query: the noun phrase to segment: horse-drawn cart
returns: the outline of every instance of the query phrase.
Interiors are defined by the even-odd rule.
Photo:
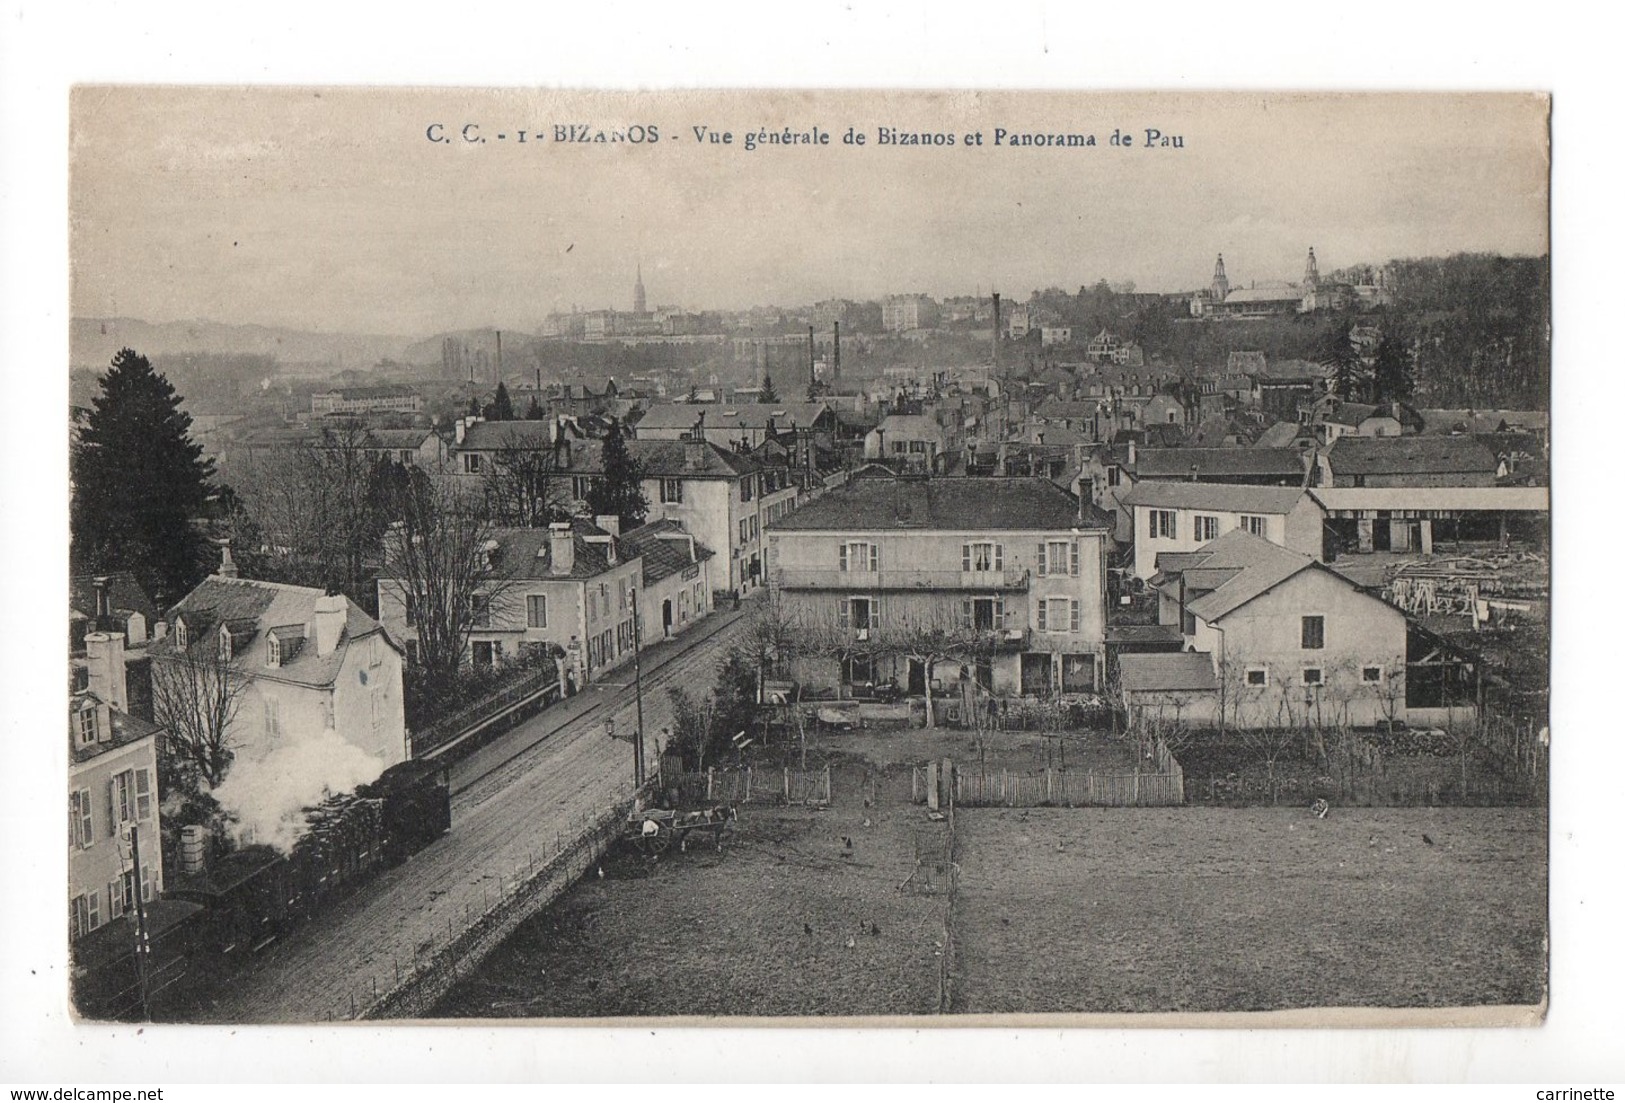
[[[738,815],[731,806],[718,805],[705,809],[683,812],[672,809],[651,809],[635,810],[628,816],[621,839],[647,857],[654,858],[665,852],[675,839],[680,851],[688,851],[691,837],[695,833],[708,834],[717,852],[722,852],[724,835],[731,832]]]

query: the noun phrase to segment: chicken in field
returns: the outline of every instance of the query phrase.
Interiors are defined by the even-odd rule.
[[[856,939],[850,935],[846,941],[846,947],[849,949],[853,949],[856,945]]]
[[[813,934],[813,930],[812,926],[808,922],[803,924],[805,934],[809,936]]]
[[[879,936],[881,932],[879,925],[877,923],[871,922],[870,927],[870,934],[875,937]]]
[[[1430,836],[1423,832],[1422,837],[1425,844],[1429,846],[1435,845],[1434,841]]]
[[[601,865],[598,865],[596,871],[596,875],[599,880],[602,880],[606,877]]]
[[[851,838],[847,836],[843,836],[842,839],[843,845],[845,849],[849,850],[853,849],[853,842]]]

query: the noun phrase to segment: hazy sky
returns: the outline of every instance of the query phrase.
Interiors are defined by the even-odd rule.
[[[129,316],[156,322],[195,319],[414,336],[482,324],[533,330],[551,309],[629,307],[635,268],[641,261],[650,303],[722,309],[918,290],[938,296],[995,288],[1022,297],[1035,288],[1128,279],[1147,291],[1203,287],[1221,251],[1232,283],[1297,278],[1312,244],[1325,271],[1351,263],[1466,250],[1537,253],[1547,250],[1546,101],[1532,96],[960,93],[588,94],[507,91],[80,88],[72,101],[73,312],[79,316]],[[554,126],[658,127],[657,143],[556,144]],[[830,145],[744,150],[744,132],[766,127],[829,131]],[[999,127],[1011,132],[1094,134],[1095,148],[995,147]],[[954,134],[952,148],[876,145],[879,127]],[[1145,127],[1184,138],[1180,149],[1143,149]],[[694,126],[734,132],[728,147],[695,141]],[[841,142],[849,126],[868,134],[863,148]],[[1109,144],[1114,129],[1134,136],[1132,149]]]

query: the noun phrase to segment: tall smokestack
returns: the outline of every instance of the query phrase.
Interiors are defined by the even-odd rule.
[[[840,351],[840,324],[837,319],[834,323],[833,350],[832,378],[839,378],[841,366]]]
[[[500,384],[502,381],[502,335],[500,329],[496,333],[495,383]]]
[[[995,375],[999,367],[1001,327],[1001,298],[999,292],[993,291],[992,296],[993,330],[992,341],[992,362]]]
[[[816,372],[815,368],[816,360],[814,333],[813,325],[809,325],[808,330],[809,376],[809,389],[816,381]]]

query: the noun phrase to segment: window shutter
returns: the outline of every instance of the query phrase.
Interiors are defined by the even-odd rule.
[[[839,560],[840,565],[839,569],[844,572],[849,570],[849,546],[844,543],[840,545]]]
[[[118,811],[116,787],[116,778],[108,780],[108,797],[110,837],[116,837],[118,832]]]
[[[995,571],[1003,571],[1003,548],[1002,544],[995,544],[993,549],[994,553],[994,558],[993,567]]]
[[[137,817],[143,820],[151,817],[151,794],[150,771],[144,767],[136,771],[136,789]]]
[[[1070,630],[1075,633],[1081,631],[1081,616],[1082,604],[1080,600],[1073,599],[1070,603]]]
[[[117,881],[108,883],[109,918],[114,919],[120,916],[122,909],[122,894]]]
[[[968,542],[962,545],[962,568],[963,572],[969,573],[972,569],[971,546]]]
[[[1041,542],[1038,549],[1037,568],[1037,572],[1039,576],[1044,576],[1048,574],[1047,565],[1047,543]]]
[[[1048,603],[1047,599],[1039,599],[1037,606],[1037,627],[1039,631],[1047,631],[1047,609]]]
[[[878,544],[871,544],[868,546],[869,552],[869,569],[872,573],[878,571]]]
[[[1074,542],[1070,544],[1070,574],[1077,577],[1080,573],[1080,565],[1079,550],[1077,544]]]
[[[1168,530],[1166,535],[1171,539],[1177,539],[1177,514],[1169,510],[1167,516]]]
[[[94,929],[100,926],[99,892],[93,889],[88,895],[88,912],[89,928]]]
[[[974,627],[974,602],[970,599],[962,599],[960,605],[960,628],[967,629]]]
[[[849,628],[851,624],[851,612],[849,599],[841,599],[838,604],[837,611],[837,626],[842,629]]]

